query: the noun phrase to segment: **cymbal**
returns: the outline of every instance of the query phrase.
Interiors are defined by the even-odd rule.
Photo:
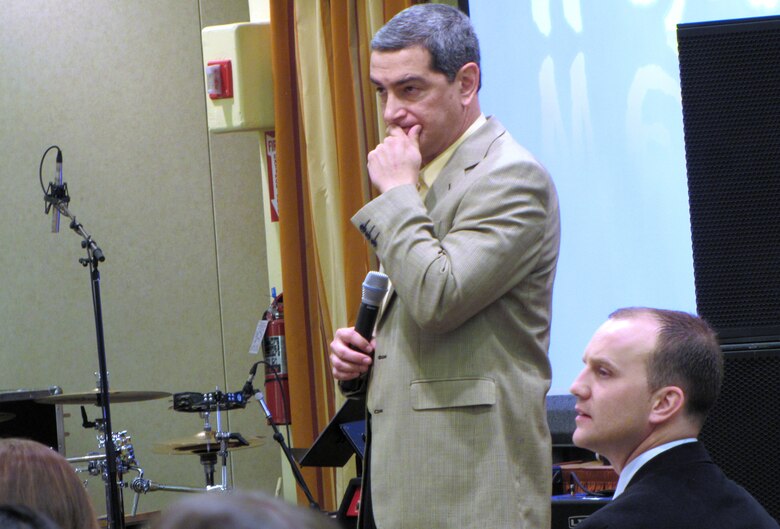
[[[78,393],[67,393],[48,396],[36,399],[36,402],[54,404],[74,404],[78,405],[93,404],[100,407],[100,393],[98,388],[90,391]],[[121,391],[109,390],[109,401],[112,403],[119,403],[143,401],[163,398],[171,396],[170,392],[150,391]]]
[[[220,451],[220,442],[216,440],[216,434],[212,431],[201,431],[196,434],[191,436],[155,444],[151,450],[155,453],[169,455],[203,454],[214,453]],[[232,451],[245,448],[251,448],[260,446],[265,443],[265,438],[261,436],[254,436],[244,439],[249,443],[245,445],[237,439],[228,439],[228,450]]]
[[[0,423],[8,421],[14,419],[16,415],[14,413],[6,412],[0,412]]]

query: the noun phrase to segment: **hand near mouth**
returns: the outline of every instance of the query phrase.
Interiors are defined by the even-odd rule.
[[[388,126],[388,135],[368,156],[368,165],[369,175],[373,184],[383,193],[394,187],[409,184],[416,185],[422,161],[420,150],[419,141],[421,126],[417,124],[407,129],[394,125]]]

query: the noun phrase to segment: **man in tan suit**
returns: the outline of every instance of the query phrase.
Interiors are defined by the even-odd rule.
[[[372,341],[365,340],[352,328],[339,329],[331,345],[332,372],[348,397],[366,393],[369,433],[361,516],[361,526],[383,529],[489,528],[544,529],[550,525],[551,449],[544,402],[551,378],[548,356],[552,289],[558,253],[560,232],[557,196],[548,172],[495,120],[481,114],[477,93],[480,85],[479,44],[468,18],[453,7],[425,3],[403,11],[379,31],[372,42],[370,76],[380,96],[388,137],[368,155],[369,175],[381,195],[364,206],[352,219],[374,249],[393,285]]]

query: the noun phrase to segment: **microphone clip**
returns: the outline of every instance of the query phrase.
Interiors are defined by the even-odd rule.
[[[56,207],[61,204],[67,205],[70,201],[70,198],[68,192],[67,183],[57,184],[53,182],[50,182],[48,188],[45,193],[45,200],[46,204],[45,209],[45,213],[48,214],[53,204]]]

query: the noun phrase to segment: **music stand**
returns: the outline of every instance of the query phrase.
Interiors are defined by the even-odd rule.
[[[337,467],[343,467],[355,453],[358,458],[358,476],[361,472],[361,461],[364,455],[365,439],[365,399],[348,399],[320,434],[309,449],[299,460],[300,466]]]
[[[366,423],[365,418],[361,420],[344,423],[340,425],[341,430],[346,436],[352,446],[354,451],[361,460],[364,458],[366,437]]]
[[[355,453],[356,459],[357,477],[350,480],[347,489],[336,514],[336,518],[344,529],[352,529],[356,527],[361,486],[362,462],[365,453],[366,403],[364,398],[347,400],[317,438],[310,448],[299,460],[300,466],[343,467]]]

